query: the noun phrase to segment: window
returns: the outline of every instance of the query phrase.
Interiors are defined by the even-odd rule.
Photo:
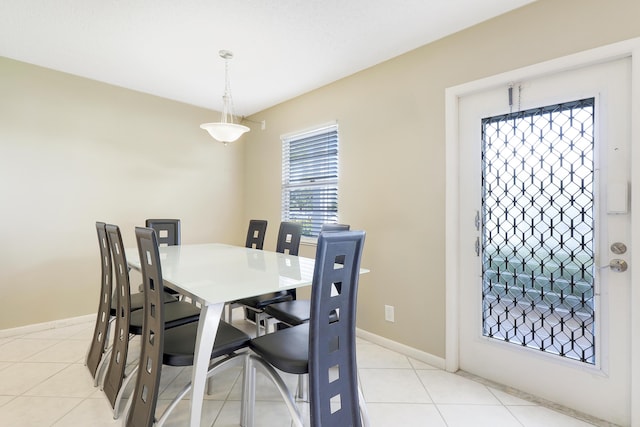
[[[282,220],[302,223],[303,236],[312,237],[317,237],[323,223],[336,223],[338,216],[338,128],[336,123],[309,131],[295,134],[287,135],[282,137]]]

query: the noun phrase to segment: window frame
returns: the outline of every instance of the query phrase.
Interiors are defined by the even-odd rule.
[[[322,223],[337,223],[339,212],[339,130],[337,122],[331,122],[301,131],[281,135],[282,158],[281,207],[281,220],[303,223],[302,243],[315,243]],[[311,197],[314,204],[310,210],[298,210],[292,209],[292,192],[299,190],[299,196]],[[297,149],[306,148],[308,153],[302,155],[298,162],[291,162],[291,145],[297,144]],[[309,156],[308,150],[312,149],[319,144],[326,153],[319,155]],[[327,209],[323,209],[323,204],[334,205]],[[306,216],[307,226],[303,221],[302,216]]]

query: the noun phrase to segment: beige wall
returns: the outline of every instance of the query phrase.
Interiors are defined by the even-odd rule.
[[[0,329],[95,313],[99,288],[99,261],[95,221],[100,220],[121,225],[125,245],[135,246],[133,227],[150,217],[181,217],[183,242],[222,241],[241,244],[246,225],[238,212],[243,212],[243,144],[225,146],[212,140],[199,126],[217,113],[14,61],[0,57],[0,294]]]
[[[248,133],[245,143],[245,219],[256,217],[269,219],[271,229],[267,234],[268,245],[275,245],[275,229],[280,217],[280,194],[281,160],[280,135],[335,120],[340,124],[340,220],[367,231],[363,263],[373,271],[362,277],[359,298],[358,327],[439,357],[445,354],[445,167],[445,127],[444,94],[447,87],[606,44],[640,36],[640,3],[636,0],[541,0],[531,5],[441,40],[255,115],[255,120],[266,120],[267,130]],[[395,305],[396,323],[384,322],[384,304]]]
[[[99,271],[94,223],[97,219],[121,225],[126,244],[133,246],[133,226],[152,216],[183,218],[183,242],[221,241],[242,244],[248,218],[269,219],[266,247],[274,247],[280,215],[280,135],[336,120],[340,125],[341,169],[340,220],[367,232],[363,265],[373,270],[361,280],[358,327],[434,355],[444,357],[445,311],[444,231],[445,137],[444,92],[447,87],[609,43],[640,36],[640,3],[635,0],[541,0],[531,5],[439,41],[255,115],[253,119],[268,121],[265,132],[256,128],[241,141],[226,147],[212,141],[197,125],[212,118],[212,112],[45,69],[0,57],[0,262],[0,329],[76,316],[95,312]],[[386,323],[383,319],[385,303],[396,307],[396,323]],[[312,247],[303,247],[302,254],[313,255]]]

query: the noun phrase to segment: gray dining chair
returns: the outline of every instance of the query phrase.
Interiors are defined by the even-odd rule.
[[[177,405],[191,391],[191,383],[186,384],[169,404],[160,416],[156,416],[157,399],[159,395],[162,366],[192,366],[195,358],[194,352],[198,327],[197,323],[187,324],[170,329],[166,328],[166,308],[170,306],[162,304],[162,287],[157,285],[163,283],[161,264],[156,236],[153,229],[136,227],[136,238],[140,259],[146,261],[141,263],[144,291],[147,296],[145,303],[141,353],[134,392],[128,402],[125,423],[126,427],[154,426],[159,427],[163,425]],[[207,373],[208,377],[234,363],[242,363],[248,352],[240,352],[248,346],[250,339],[248,335],[220,319],[211,357],[212,362]]]
[[[310,317],[310,313],[311,301],[307,299],[294,299],[294,300],[278,302],[270,304],[264,309],[264,313],[276,322],[281,322],[288,326],[296,326],[309,321]],[[322,225],[320,233],[343,231],[348,231],[351,225],[345,224],[326,223]],[[337,262],[340,263],[344,260],[338,259]]]
[[[252,219],[249,223],[245,243],[245,247],[259,250],[263,250],[265,236],[268,223],[266,220],[258,220]],[[240,303],[233,301],[225,304],[226,318],[227,322],[231,323],[233,320],[233,308],[242,307]]]
[[[283,397],[295,425],[302,427],[304,421],[292,395],[278,372],[309,376],[310,427],[331,426],[354,426],[369,425],[366,407],[358,386],[355,335],[357,297],[360,263],[365,236],[363,231],[332,232],[319,235],[312,286],[310,322],[251,339],[250,347],[252,352],[246,361],[245,376],[243,385],[245,401],[242,417],[243,425],[253,427],[256,373],[258,369],[271,379]],[[336,263],[337,258],[344,258],[343,265]],[[338,290],[335,283],[342,283]],[[338,406],[332,405],[336,401],[340,401]]]
[[[117,322],[117,314],[123,312],[118,310],[119,306],[122,302],[118,298],[117,286],[114,286],[114,263],[107,230],[108,225],[103,222],[96,222],[96,227],[100,249],[101,269],[101,283],[100,298],[94,332],[85,363],[94,378],[94,387],[104,383],[106,369],[109,365],[110,355],[112,349],[109,344],[109,337],[112,324]],[[142,309],[144,302],[144,294],[140,292],[129,294],[127,313]],[[165,297],[165,303],[176,302],[176,298],[167,293]]]
[[[264,312],[264,308],[273,303],[295,299],[296,295],[295,289],[287,291],[275,292],[255,296],[235,301],[235,303],[245,308],[247,318],[255,320],[256,330],[256,336],[261,335],[261,328],[264,324],[264,329],[267,330],[266,320],[268,317]],[[278,235],[276,247],[276,252],[298,256],[300,244],[302,233],[302,228],[300,224],[291,222],[281,222]]]
[[[266,220],[257,220],[254,219],[250,220],[247,232],[245,247],[257,249],[262,250],[264,245],[264,241],[266,234],[267,224],[268,224]]]
[[[181,244],[181,223],[180,219],[146,219],[145,222],[146,227],[154,229],[158,235],[157,239],[159,246],[172,246]]]
[[[85,363],[95,380],[94,385],[98,385],[98,378],[103,359],[104,354],[107,349],[110,326],[116,310],[112,310],[112,273],[113,269],[112,264],[112,260],[106,233],[104,222],[95,222],[100,251],[101,281],[99,297],[99,302],[93,336],[86,356]]]
[[[131,310],[131,301],[129,273],[120,228],[112,223],[105,226],[107,238],[113,259],[117,306],[113,342],[109,355],[109,362],[103,382],[103,390],[114,410],[114,418],[118,418],[122,400],[129,381],[134,377],[135,367],[130,373],[126,373],[130,339],[136,336],[141,336],[143,331],[145,318],[144,309]],[[163,291],[159,292],[165,317],[164,325],[167,329],[199,321],[200,310],[192,304],[178,300],[161,287]],[[143,308],[145,303],[143,298]]]
[[[145,227],[154,229],[156,231],[157,239],[159,246],[173,246],[181,244],[181,223],[180,219],[152,219],[145,219]],[[181,299],[184,299],[175,290],[165,287],[165,291],[171,294],[176,295]],[[142,285],[140,285],[140,289],[142,289]]]

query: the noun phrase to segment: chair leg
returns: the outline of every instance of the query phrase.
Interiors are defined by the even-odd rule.
[[[104,353],[96,371],[96,374],[94,378],[94,387],[99,386],[101,391],[103,390],[105,378],[107,373],[113,347],[109,347]]]
[[[363,427],[370,427],[371,425],[369,415],[367,410],[366,403],[363,396],[361,387],[358,384],[358,394],[360,414]]]
[[[260,327],[262,319],[261,313],[257,312],[256,311],[255,315],[256,337],[262,336]]]
[[[230,324],[232,323],[232,304],[230,303],[226,303],[225,306],[225,308],[226,322]]]
[[[308,392],[309,383],[308,378],[308,374],[302,374],[298,376],[298,388],[296,396],[296,398],[302,401],[307,402],[309,401]]]
[[[248,353],[244,361],[244,368],[243,385],[241,403],[241,416],[240,425],[243,427],[252,427],[254,422],[254,413],[253,413],[255,402],[255,379],[256,373],[255,368],[251,362],[251,357]]]
[[[171,402],[156,421],[153,427],[162,427],[172,412],[178,404],[190,391],[193,386],[189,381]],[[238,362],[243,362],[246,353],[236,353],[216,362],[210,366],[206,376],[209,378],[219,371],[232,365]]]
[[[274,368],[269,364],[256,355],[249,354],[249,368],[245,375],[254,375],[254,378],[249,380],[249,384],[244,384],[252,388],[246,391],[248,398],[246,404],[248,412],[247,423],[246,427],[253,427],[253,409],[255,406],[255,372],[257,367],[260,367],[265,375],[270,378],[282,396],[285,403],[290,413],[294,426],[299,427],[303,427],[303,423],[302,416],[291,394],[283,380]]]
[[[287,325],[285,323],[269,315],[265,321],[265,322],[268,326],[268,332],[272,333],[277,332],[278,328],[278,325],[282,323],[283,325]]]
[[[124,410],[122,414],[122,424],[121,422],[122,427],[128,427],[127,424],[128,413],[129,413],[131,407],[133,402],[134,394],[132,393],[130,397],[127,400]]]
[[[241,305],[231,302],[233,303],[226,303],[225,305],[225,309],[226,313],[225,314],[227,323],[232,324],[233,320],[233,310],[236,308],[242,307]]]
[[[154,427],[159,427],[163,426],[169,416],[180,401],[191,389],[191,382],[185,385],[178,395],[174,398],[167,408],[164,411],[159,419],[158,418],[154,424]]]
[[[269,333],[269,321],[271,318],[267,313],[261,312],[256,312],[255,318],[256,322],[256,337]],[[263,325],[264,334],[260,334],[261,329],[261,325]]]
[[[121,404],[124,394],[124,392],[131,380],[136,377],[137,371],[140,366],[136,363],[134,367],[130,373],[126,375],[122,384],[118,392],[114,403],[113,414],[113,419],[118,419],[120,412],[120,408]]]
[[[105,332],[102,338],[102,348],[100,352],[100,358],[96,367],[94,379],[94,388],[99,384],[99,378],[101,370],[105,362],[105,352],[107,352],[110,347],[110,339],[111,326],[115,319],[112,315],[107,323]],[[94,341],[94,337],[92,337],[92,340],[86,352],[84,360],[84,365],[88,366],[89,357],[96,344]]]
[[[278,326],[281,322],[282,323],[286,325],[285,323],[273,317],[266,313],[264,313],[264,316],[263,321],[265,334],[272,333],[276,332],[278,330]]]

